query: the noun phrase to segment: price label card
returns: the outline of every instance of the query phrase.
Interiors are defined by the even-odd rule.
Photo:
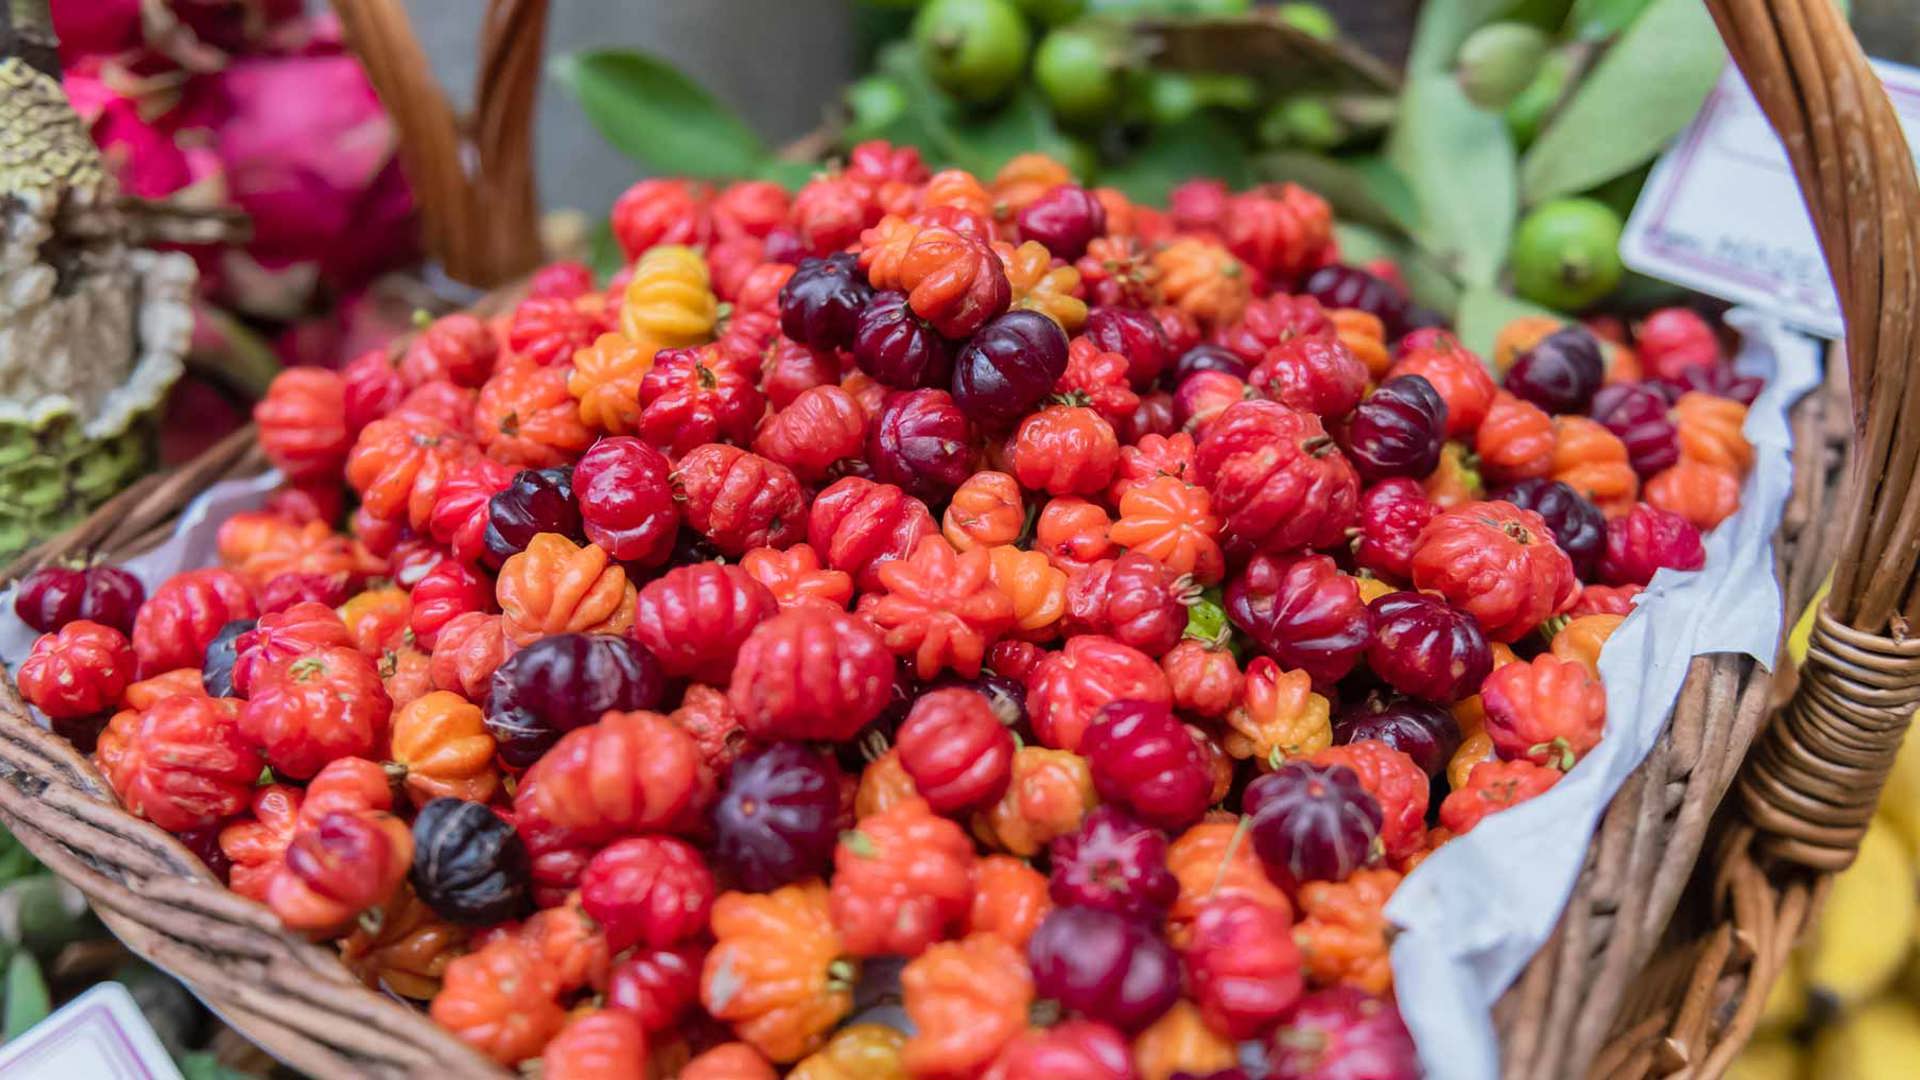
[[[1656,164],[1628,223],[1620,252],[1632,269],[1737,303],[1774,313],[1791,325],[1834,339],[1842,334],[1840,310],[1810,218],[1784,150],[1736,68],[1729,65],[1692,124]],[[1912,145],[1920,135],[1920,70],[1878,61],[1873,65],[1885,84]]]
[[[127,989],[119,983],[105,982],[90,989],[0,1049],[0,1077],[13,1080],[181,1080],[181,1075]]]

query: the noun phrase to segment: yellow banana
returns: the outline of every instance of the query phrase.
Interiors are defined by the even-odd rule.
[[[1920,1011],[1904,1000],[1888,998],[1865,1005],[1835,1025],[1822,1031],[1815,1041],[1805,1074],[1811,1080],[1910,1080],[1920,1073]]]
[[[1725,1080],[1799,1080],[1803,1073],[1802,1050],[1784,1036],[1763,1036],[1755,1037],[1734,1061],[1725,1074]]]
[[[1845,1010],[1867,1000],[1890,983],[1903,966],[1914,930],[1916,910],[1913,860],[1894,826],[1877,816],[1864,835],[1856,861],[1835,879],[1811,939],[1805,972],[1810,992]]]

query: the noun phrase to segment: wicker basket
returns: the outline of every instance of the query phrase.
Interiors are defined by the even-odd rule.
[[[1914,566],[1920,549],[1920,501],[1907,501],[1920,463],[1920,427],[1895,422],[1920,406],[1920,373],[1908,378],[1916,331],[1905,318],[1920,288],[1920,186],[1890,105],[1830,0],[1708,0],[1735,57],[1790,151],[1826,250],[1850,329],[1846,362],[1794,414],[1796,491],[1776,540],[1788,611],[1798,611],[1832,566],[1835,578],[1803,668],[1776,678],[1742,657],[1696,659],[1667,732],[1606,812],[1558,930],[1496,1009],[1508,1076],[1719,1076],[1751,1032],[1767,990],[1833,873],[1849,863],[1920,692],[1920,642],[1905,639],[1907,621],[1920,613]],[[359,986],[330,951],[284,931],[265,909],[227,891],[170,835],[123,812],[89,762],[32,723],[10,684],[0,675],[0,819],[38,856],[88,894],[108,925],[135,951],[183,979],[227,1020],[284,1061],[318,1077],[505,1076],[416,1011]],[[74,552],[126,557],[157,544],[193,495],[215,481],[265,467],[245,431],[177,474],[148,478],[73,531],[0,572],[0,583]],[[544,7],[496,1],[493,14]]]

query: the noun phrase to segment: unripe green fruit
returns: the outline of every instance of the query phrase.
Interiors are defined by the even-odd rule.
[[[1017,5],[1023,14],[1043,26],[1058,26],[1076,19],[1085,9],[1085,0],[1016,0]]]
[[[1300,95],[1277,101],[1262,117],[1259,127],[1259,137],[1266,146],[1296,146],[1319,150],[1333,149],[1346,138],[1345,126],[1324,98]]]
[[[1586,198],[1563,198],[1544,203],[1529,213],[1518,228],[1511,255],[1514,290],[1520,297],[1561,311],[1574,312],[1587,308],[1610,293],[1619,283],[1624,271],[1618,252],[1623,226],[1620,216],[1601,202]]]
[[[1017,83],[1025,67],[1031,43],[1029,29],[1018,11],[1005,0],[931,0],[914,19],[911,36],[930,77],[942,90],[959,99],[974,103],[989,103],[1004,97]]]
[[[1316,3],[1295,2],[1278,5],[1274,10],[1274,16],[1281,22],[1314,37],[1324,40],[1332,40],[1338,36],[1338,27],[1332,15],[1323,7]]]
[[[886,76],[874,75],[857,81],[847,87],[844,98],[849,114],[847,131],[856,141],[873,137],[903,117],[908,109],[908,99],[905,89],[895,80]]]
[[[1461,46],[1457,59],[1460,83],[1468,98],[1480,108],[1492,110],[1503,109],[1524,92],[1538,75],[1551,47],[1551,40],[1545,32],[1536,27],[1522,23],[1500,22],[1487,25],[1472,33]]]
[[[1114,44],[1107,36],[1092,28],[1075,26],[1054,30],[1043,38],[1035,54],[1034,79],[1058,117],[1068,124],[1093,124],[1109,116],[1117,106],[1122,94],[1122,78]]]
[[[1524,148],[1532,143],[1568,88],[1574,73],[1574,63],[1572,57],[1562,52],[1551,52],[1545,58],[1533,80],[1505,109],[1505,120],[1517,146]]]

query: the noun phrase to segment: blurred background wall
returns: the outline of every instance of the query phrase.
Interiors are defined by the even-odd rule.
[[[817,127],[840,89],[856,72],[849,0],[553,0],[546,46],[548,58],[585,48],[631,45],[664,56],[745,116],[774,146]],[[577,207],[598,215],[637,175],[636,167],[604,143],[562,88],[550,82],[542,86],[536,132],[542,201],[548,208]],[[477,56],[478,0],[408,0],[407,6],[436,72],[461,107],[467,106]]]

